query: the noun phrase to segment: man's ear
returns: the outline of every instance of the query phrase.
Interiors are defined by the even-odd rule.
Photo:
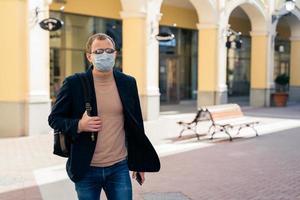
[[[86,53],[86,57],[91,64],[92,62],[92,54],[88,53]]]

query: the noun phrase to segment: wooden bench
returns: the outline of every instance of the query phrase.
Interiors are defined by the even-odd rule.
[[[237,104],[225,104],[223,105],[208,106],[202,109],[207,112],[212,123],[208,131],[209,135],[211,133],[211,138],[209,139],[213,139],[213,136],[218,132],[222,132],[226,133],[229,137],[232,142],[232,138],[230,134],[229,130],[235,128],[233,127],[238,127],[237,136],[243,128],[250,128],[255,131],[257,137],[258,133],[254,126],[260,122],[245,117],[239,105]],[[211,132],[212,128],[213,130],[212,134]]]
[[[196,114],[196,115],[192,121],[188,122],[180,121],[176,123],[180,125],[181,127],[182,125],[182,130],[180,132],[178,138],[182,137],[183,132],[184,132],[188,130],[192,130],[195,134],[198,140],[200,140],[200,136],[197,132],[197,126],[200,121],[205,120],[203,117],[203,115],[206,115],[206,111],[205,111],[202,109],[198,109],[197,113]],[[206,119],[207,121],[207,118]]]

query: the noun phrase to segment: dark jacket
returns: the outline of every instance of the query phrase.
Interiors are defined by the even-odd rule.
[[[91,133],[77,133],[78,123],[85,111],[85,106],[83,88],[78,76],[73,75],[66,78],[57,96],[57,98],[48,119],[49,124],[53,129],[58,130],[69,135],[72,139],[73,142],[71,146],[70,155],[67,161],[67,172],[71,180],[75,182],[80,180],[81,178],[86,172],[90,165],[95,148],[97,139],[97,133],[94,141],[91,140]],[[131,171],[146,172],[157,172],[160,168],[160,162],[158,156],[149,140],[145,134],[137,87],[135,79],[116,70],[113,72],[120,97],[123,106],[125,135],[128,154],[128,166]],[[92,71],[92,66],[85,73],[79,74],[88,77],[89,83],[92,110],[91,113],[92,116],[97,116],[97,106]]]

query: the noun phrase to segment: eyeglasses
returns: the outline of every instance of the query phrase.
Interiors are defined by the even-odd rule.
[[[116,50],[111,48],[108,48],[104,49],[98,49],[90,53],[95,54],[103,54],[104,52],[104,51],[109,54],[111,54],[115,52]]]

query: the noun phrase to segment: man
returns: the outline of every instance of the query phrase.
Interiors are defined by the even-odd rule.
[[[92,116],[88,116],[85,107],[83,88],[78,76],[74,75],[66,78],[61,88],[48,120],[51,127],[69,135],[73,140],[70,151],[70,155],[67,162],[67,172],[70,178],[74,183],[79,200],[99,200],[101,189],[105,191],[106,195],[109,200],[128,200],[132,199],[132,187],[129,172],[129,170],[133,171],[133,178],[140,174],[142,184],[145,180],[144,172],[157,172],[160,168],[160,164],[159,159],[153,147],[144,132],[144,128],[136,82],[134,78],[113,69],[116,57],[115,44],[112,38],[107,35],[102,33],[97,33],[89,38],[86,45],[86,57],[92,65],[85,73],[79,75],[86,76],[89,81],[89,85],[91,97]]]

